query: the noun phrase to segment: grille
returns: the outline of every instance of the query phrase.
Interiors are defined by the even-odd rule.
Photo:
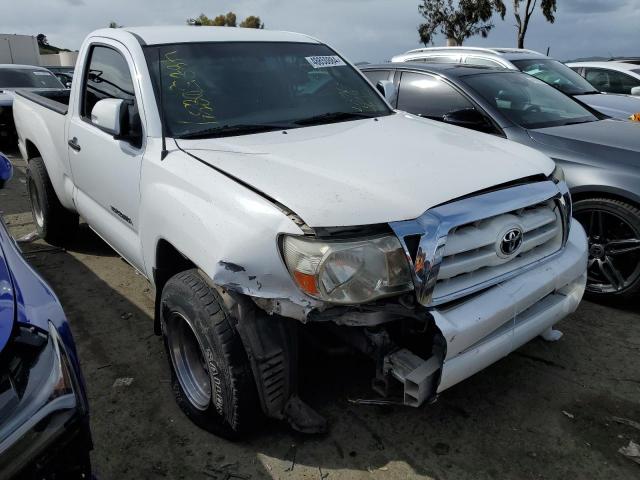
[[[459,226],[454,228],[448,233],[441,263],[433,294],[434,301],[465,290],[509,273],[549,256],[561,248],[563,239],[563,221],[560,209],[553,200]],[[511,254],[502,250],[503,240],[508,233],[517,231],[523,237]]]

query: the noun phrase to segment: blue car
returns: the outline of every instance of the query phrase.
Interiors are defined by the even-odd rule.
[[[92,445],[89,423],[87,398],[76,350],[69,326],[59,301],[51,289],[28,264],[0,218],[0,479],[60,479],[91,478],[89,455]],[[8,159],[0,153],[0,189],[12,175],[12,166]]]

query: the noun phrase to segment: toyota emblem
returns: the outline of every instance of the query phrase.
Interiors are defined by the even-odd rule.
[[[509,230],[505,233],[500,241],[500,250],[503,255],[507,256],[511,256],[519,250],[522,245],[523,241],[523,232],[521,228],[516,227]]]

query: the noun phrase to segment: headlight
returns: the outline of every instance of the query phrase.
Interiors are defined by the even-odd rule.
[[[558,183],[566,181],[565,180],[565,175],[563,170],[560,166],[556,164],[556,166],[550,177],[554,182],[554,183]]]
[[[17,335],[12,341],[10,354],[7,365],[0,369],[0,444],[18,429],[25,430],[28,424],[32,429],[42,419],[49,418],[57,412],[73,412],[77,404],[69,361],[54,326],[50,322],[48,334],[43,331],[21,327]]]
[[[338,241],[323,241],[303,237],[285,236],[282,245],[284,259],[288,269],[297,285],[308,295],[324,301],[340,304],[354,304],[367,302],[379,298],[411,290],[413,286],[408,263],[403,249],[397,237],[389,235],[374,238]]]

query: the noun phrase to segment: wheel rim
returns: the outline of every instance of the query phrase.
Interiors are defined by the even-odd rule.
[[[185,394],[193,406],[200,410],[204,410],[209,407],[211,400],[211,384],[208,367],[204,357],[203,351],[190,321],[184,316],[177,312],[172,312],[166,324],[169,352],[177,378]]]
[[[587,209],[573,213],[575,217],[584,227],[588,237],[589,253],[587,290],[596,293],[620,293],[636,282],[640,276],[640,232],[629,223],[625,218],[612,212],[601,209]]]
[[[29,192],[31,203],[33,216],[36,223],[38,227],[43,228],[44,224],[44,217],[38,194],[37,189],[33,180],[29,180]]]

